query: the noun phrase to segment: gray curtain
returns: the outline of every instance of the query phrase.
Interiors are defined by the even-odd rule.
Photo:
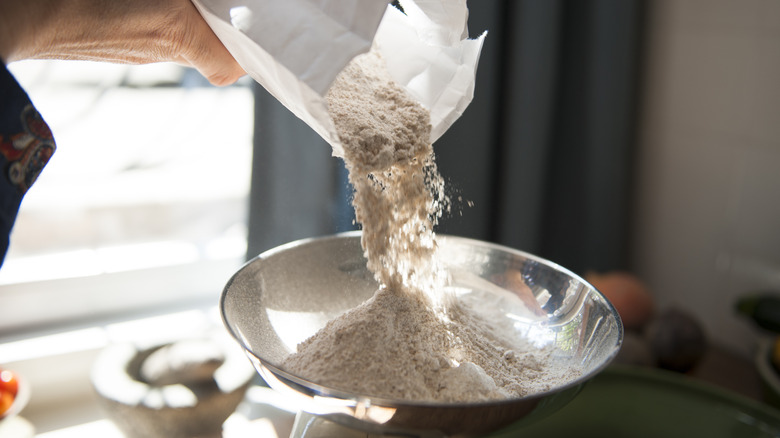
[[[434,145],[440,170],[447,180],[452,194],[474,203],[471,209],[464,203],[442,222],[438,231],[496,242],[543,256],[576,271],[627,268],[631,182],[643,9],[640,0],[471,0],[469,26],[473,35],[489,30],[479,65],[475,98],[460,120]],[[287,241],[353,229],[348,187],[340,160],[330,157],[330,146],[257,86],[254,169],[250,200],[248,257]]]

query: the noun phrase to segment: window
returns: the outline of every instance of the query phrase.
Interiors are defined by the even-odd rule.
[[[0,332],[21,330],[25,327],[74,320],[205,299],[215,304],[222,286],[243,261],[246,249],[246,219],[252,154],[253,96],[248,77],[233,86],[220,88],[209,85],[196,71],[172,64],[132,66],[70,61],[24,61],[9,66],[53,130],[58,150],[26,196],[13,231],[9,251],[0,274]]]

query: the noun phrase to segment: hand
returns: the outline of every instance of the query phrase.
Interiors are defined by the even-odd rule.
[[[189,0],[2,0],[0,4],[0,56],[6,62],[27,59],[62,59],[89,60],[136,64],[171,61],[197,68],[211,83],[222,86],[231,84],[246,74],[212,31]]]

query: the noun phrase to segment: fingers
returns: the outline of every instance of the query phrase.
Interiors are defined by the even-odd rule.
[[[195,68],[214,85],[223,86],[230,85],[246,74],[233,57],[213,32],[194,6],[190,4],[192,11],[192,17],[189,35],[192,37],[189,50],[185,50],[179,57]]]

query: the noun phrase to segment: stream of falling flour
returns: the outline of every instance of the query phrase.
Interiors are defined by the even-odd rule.
[[[344,148],[344,160],[354,192],[353,205],[357,221],[362,227],[362,243],[369,269],[383,286],[395,290],[421,289],[429,293],[437,276],[432,257],[435,246],[434,225],[446,204],[443,181],[436,168],[430,136],[430,113],[391,79],[380,56],[372,51],[355,59],[339,76],[329,91],[327,99],[331,115]]]
[[[380,55],[372,51],[356,58],[338,77],[326,96],[331,114],[344,149],[344,160],[354,192],[353,205],[356,217],[362,228],[361,241],[368,268],[381,286],[371,299],[330,322],[312,337],[302,342],[283,364],[284,369],[318,384],[349,392],[386,398],[422,401],[467,402],[517,397],[546,390],[558,384],[555,379],[570,378],[547,367],[549,351],[534,349],[521,340],[511,339],[494,321],[502,319],[480,316],[456,300],[443,299],[444,274],[437,264],[434,228],[438,219],[449,207],[443,180],[436,167],[430,136],[430,113],[391,79]]]

